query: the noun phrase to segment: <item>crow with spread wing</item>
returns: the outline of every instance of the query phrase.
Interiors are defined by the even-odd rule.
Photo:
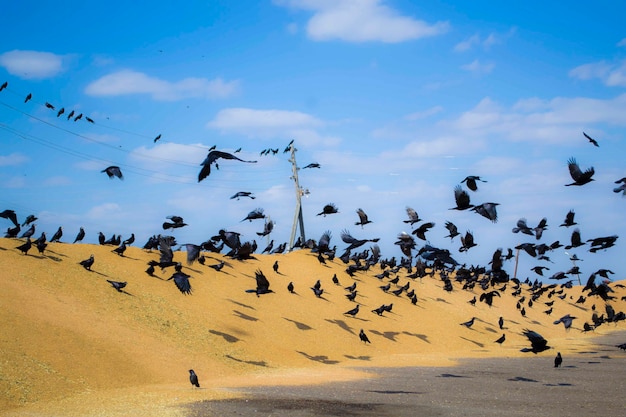
[[[214,162],[216,167],[219,170],[219,166],[216,161],[221,158],[222,159],[237,160],[242,162],[251,163],[255,163],[258,161],[249,161],[241,159],[229,153],[221,151],[215,150],[211,150],[205,159],[201,164],[202,168],[198,176],[198,183],[204,179],[209,176],[211,170],[211,166]]]

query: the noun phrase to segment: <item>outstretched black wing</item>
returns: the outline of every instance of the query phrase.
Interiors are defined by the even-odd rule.
[[[255,163],[258,161],[248,161],[238,158],[238,157],[226,152],[215,150],[211,150],[203,162],[201,163],[202,167],[198,177],[198,182],[202,181],[205,178],[210,174],[211,165],[221,158],[223,159],[236,160],[243,162],[250,163]]]
[[[191,286],[189,280],[190,276],[180,271],[176,271],[168,280],[173,279],[176,286],[184,295],[191,294]]]

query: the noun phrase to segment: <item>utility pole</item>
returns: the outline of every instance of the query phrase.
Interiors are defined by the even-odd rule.
[[[296,205],[294,217],[289,244],[289,251],[293,250],[294,242],[297,228],[300,227],[300,237],[302,242],[305,242],[305,238],[304,223],[302,211],[301,200],[302,196],[309,193],[308,190],[304,190],[299,186],[298,172],[299,168],[297,166],[295,154],[296,149],[292,141],[290,148],[291,155],[289,160],[292,164],[292,179],[294,180],[296,195]]]

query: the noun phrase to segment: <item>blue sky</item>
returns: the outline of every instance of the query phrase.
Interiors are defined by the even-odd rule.
[[[559,227],[568,211],[574,209],[583,240],[612,235],[624,236],[624,197],[612,191],[615,180],[626,176],[624,129],[626,122],[626,36],[622,20],[626,7],[615,2],[573,3],[564,8],[558,2],[417,2],[394,0],[279,0],[271,1],[190,1],[183,8],[171,2],[35,2],[28,7],[15,2],[4,6],[0,58],[0,81],[9,84],[0,94],[0,209],[15,209],[20,220],[35,213],[37,230],[50,236],[63,225],[65,242],[72,241],[81,225],[87,232],[86,242],[95,242],[100,231],[107,236],[136,234],[139,245],[158,232],[167,215],[181,215],[189,226],[171,232],[180,243],[201,243],[222,229],[240,232],[243,240],[255,239],[263,249],[262,221],[240,222],[250,211],[261,207],[276,225],[270,237],[278,244],[289,240],[295,209],[294,183],[285,147],[293,138],[299,167],[316,161],[322,168],[299,170],[300,185],[310,192],[303,200],[306,238],[317,239],[329,229],[340,253],[346,246],[338,237],[344,228],[357,238],[379,238],[383,257],[402,256],[394,242],[401,231],[412,232],[404,208],[413,207],[423,220],[437,223],[426,235],[432,245],[449,249],[460,263],[486,265],[495,249],[513,247],[524,242],[569,244],[572,228]],[[454,211],[454,187],[470,174],[487,180],[471,193],[471,203],[498,202],[498,220],[495,224],[475,213]],[[623,244],[620,238],[614,248],[590,254],[588,244],[576,249],[583,281],[598,268],[612,269],[616,280],[625,278],[620,258]],[[552,264],[521,253],[517,277],[541,278],[529,268],[547,265],[546,276],[572,267],[563,247],[548,254]],[[200,184],[196,178],[209,146],[249,159],[257,164],[224,161]],[[595,167],[594,181],[581,187],[564,187],[571,182],[566,162],[573,156],[583,169]],[[525,217],[532,228],[545,216],[549,225],[541,240],[511,232],[518,219]],[[461,254],[459,237],[450,242],[444,222],[453,221],[462,233],[473,232],[477,246]],[[100,171],[110,165],[119,165],[126,178],[110,180]],[[374,223],[356,227],[356,208],[363,208]],[[327,202],[335,204],[340,212],[326,217],[316,215]],[[229,199],[238,191],[252,191],[256,199]],[[599,148],[589,144],[582,131],[599,140]],[[260,156],[266,148],[280,148],[278,155]],[[65,116],[72,110],[86,117],[76,121]],[[504,266],[513,275],[513,262]],[[11,223],[1,218],[3,230]],[[62,106],[66,114],[55,116]]]

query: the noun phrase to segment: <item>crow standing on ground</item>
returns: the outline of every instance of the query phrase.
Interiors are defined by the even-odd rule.
[[[365,333],[363,329],[361,329],[359,334],[360,340],[364,342],[365,343],[371,343],[368,337]]]
[[[563,360],[561,355],[560,352],[557,352],[557,354],[554,360],[554,367],[560,367],[562,363]]]
[[[189,378],[192,385],[193,388],[194,386],[200,388],[198,377],[194,371],[195,370],[190,369],[189,372]]]

